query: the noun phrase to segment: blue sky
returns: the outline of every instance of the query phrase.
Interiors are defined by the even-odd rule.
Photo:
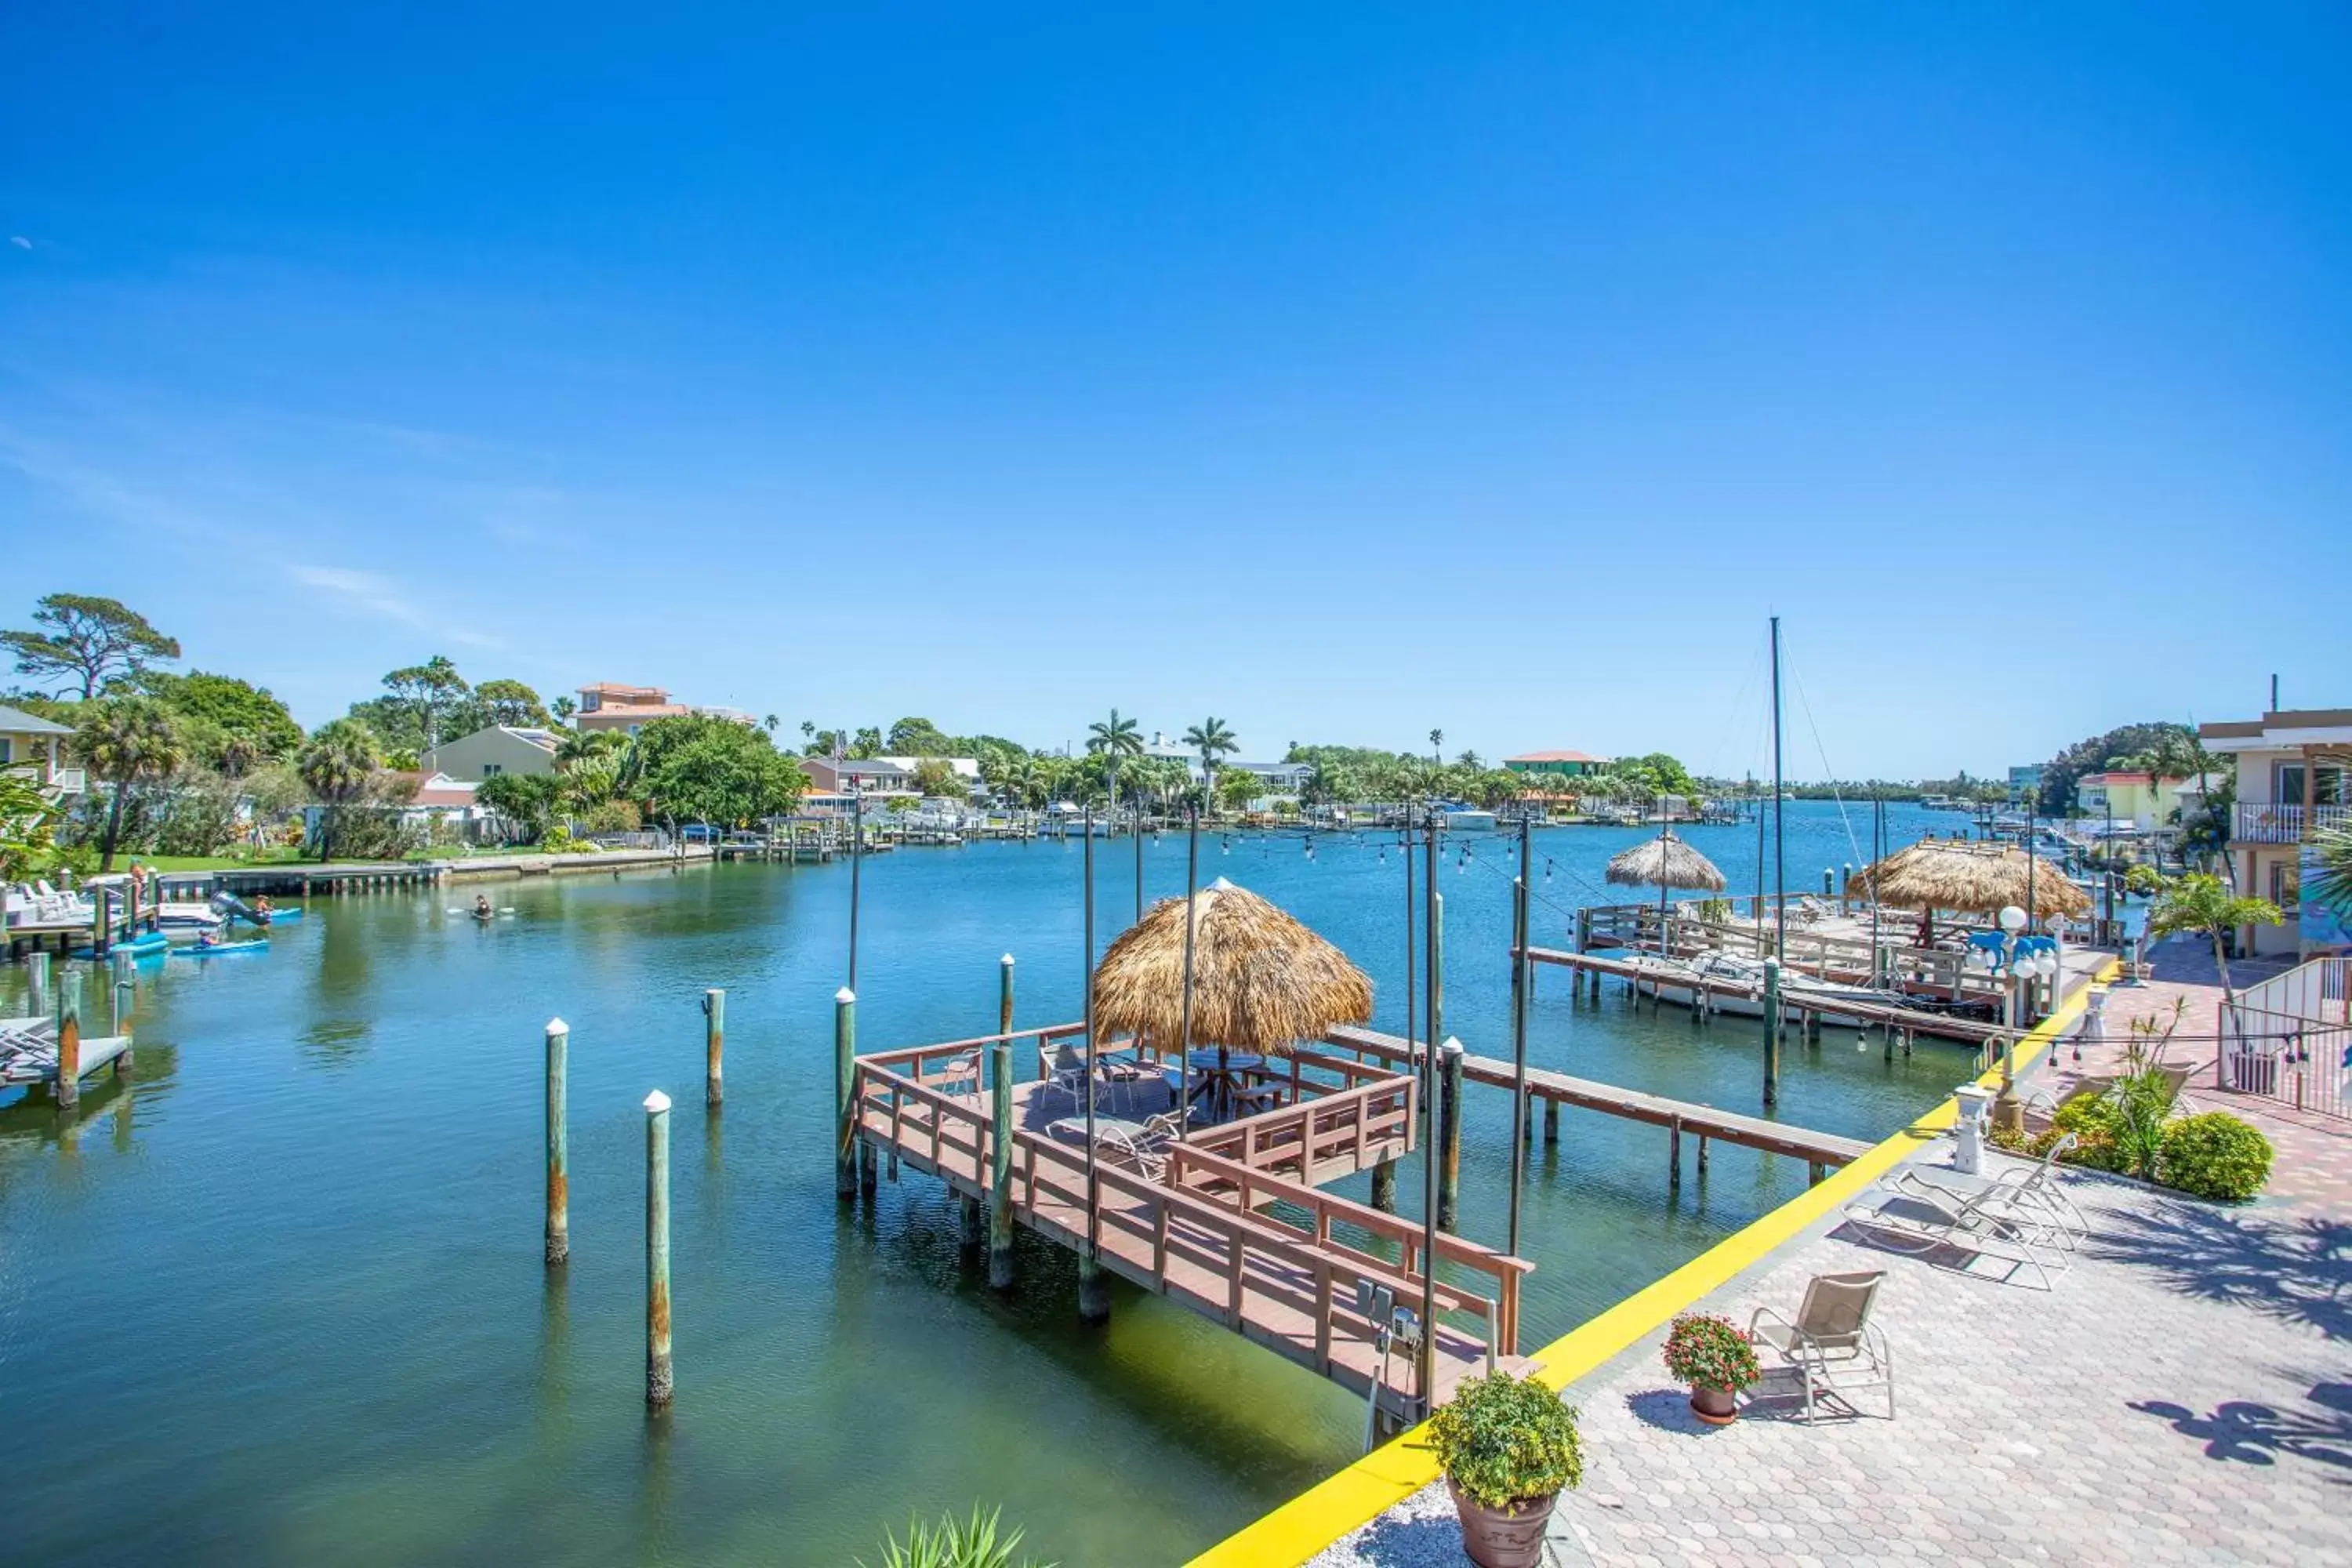
[[[54,587],[121,595],[184,639],[193,662],[268,683],[315,723],[430,652],[551,690],[614,679],[825,725],[927,717],[1058,744],[1113,703],[1171,732],[1213,711],[1259,756],[1293,739],[1480,749],[1671,750],[1714,772],[1759,763],[1764,617],[1783,615],[1794,671],[1790,772],[1902,776],[2000,767],[2126,719],[2251,715],[2277,670],[2290,705],[2347,704],[2340,607],[2352,550],[2352,13],[2340,6],[1294,7],[935,11],[917,8],[86,5],[20,0],[0,12],[0,620]]]

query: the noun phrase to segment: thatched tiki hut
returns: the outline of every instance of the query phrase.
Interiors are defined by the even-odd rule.
[[[2058,913],[2074,919],[2090,913],[2093,900],[2052,861],[2032,861],[2015,846],[1953,840],[1927,840],[1914,844],[1855,873],[1850,886],[1883,905],[1921,911],[1921,946],[1929,945],[1936,911],[1990,914],[2010,906],[2030,910],[2038,921]]]
[[[1663,828],[1659,836],[1620,853],[1608,863],[1605,879],[1612,884],[1659,889],[1658,926],[1660,956],[1667,956],[1666,895],[1669,889],[1721,893],[1727,884],[1719,870],[1706,857],[1672,834],[1671,828]]]
[[[1194,897],[1191,1044],[1269,1055],[1286,1055],[1296,1041],[1318,1039],[1335,1025],[1369,1021],[1372,1006],[1372,984],[1336,947],[1270,902],[1220,878]],[[1163,1054],[1174,1054],[1184,1042],[1185,898],[1161,900],[1109,947],[1095,975],[1095,1028],[1103,1038],[1128,1033]]]

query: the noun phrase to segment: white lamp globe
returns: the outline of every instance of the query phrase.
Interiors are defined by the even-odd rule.
[[[1999,922],[2001,929],[2012,936],[2023,930],[2027,923],[2027,917],[2024,910],[2017,906],[2005,906],[1999,913]]]
[[[2035,968],[2040,976],[2045,980],[2053,978],[2058,973],[2059,965],[2055,955],[2045,950],[2037,955],[2035,961]]]

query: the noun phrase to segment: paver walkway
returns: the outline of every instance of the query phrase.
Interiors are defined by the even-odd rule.
[[[2252,1206],[2217,1206],[2086,1172],[2064,1178],[2095,1230],[2078,1263],[2047,1293],[1881,1250],[1843,1223],[1827,1221],[1700,1305],[1743,1324],[1755,1305],[1793,1311],[1811,1275],[1874,1268],[1888,1273],[1874,1316],[1894,1343],[1899,1413],[1862,1394],[1862,1414],[1806,1427],[1769,1384],[1740,1422],[1718,1431],[1699,1425],[1660,1363],[1657,1332],[1567,1392],[1580,1412],[1588,1461],[1583,1487],[1562,1500],[1549,1547],[1555,1564],[1852,1564],[1924,1560],[2004,1563],[2352,1563],[2352,1204],[2316,1155],[2340,1172],[2352,1139],[2333,1129],[2288,1125],[2274,1191]],[[1315,1559],[1317,1568],[1461,1564],[1458,1527],[1442,1485],[1426,1489]],[[1945,1163],[1951,1144],[1938,1140],[1916,1159]]]

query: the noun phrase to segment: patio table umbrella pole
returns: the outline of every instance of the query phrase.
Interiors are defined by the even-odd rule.
[[[1190,1091],[1189,1061],[1192,1036],[1197,931],[1198,806],[1188,803],[1187,888],[1185,908],[1185,942],[1180,1030],[1180,1079],[1176,1107],[1178,1141],[1186,1140],[1190,1118]]]
[[[1423,1236],[1421,1261],[1423,1276],[1417,1384],[1424,1418],[1433,1408],[1435,1359],[1434,1281],[1437,1223],[1437,1152],[1433,1146],[1424,1152]],[[1436,821],[1433,814],[1424,825],[1424,900],[1434,899],[1438,852]],[[1437,1023],[1437,1003],[1433,984],[1425,994],[1428,1056],[1433,1069]],[[1433,911],[1425,909],[1423,924],[1429,970],[1433,977],[1437,960]]]
[[[1099,1063],[1099,1045],[1096,1028],[1093,943],[1095,910],[1094,843],[1090,805],[1084,811],[1084,929],[1086,1059],[1086,1131],[1087,1232],[1079,1267],[1079,1310],[1083,1320],[1101,1322],[1108,1315],[1108,1293],[1101,1277],[1097,1246],[1098,1192],[1097,1161],[1097,1079]]]

